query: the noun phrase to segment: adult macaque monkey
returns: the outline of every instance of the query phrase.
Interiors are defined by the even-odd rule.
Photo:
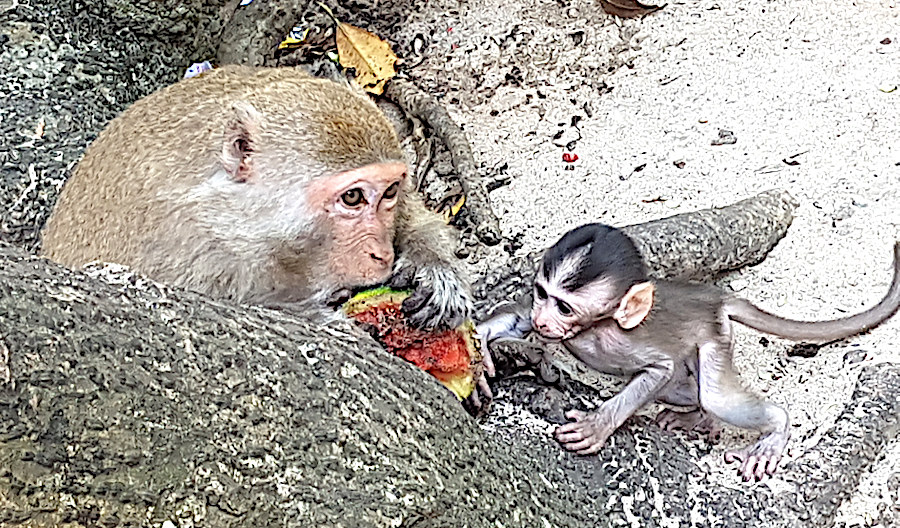
[[[43,254],[73,268],[95,260],[124,264],[165,283],[240,302],[260,304],[287,304],[310,300],[323,303],[340,291],[398,278],[417,289],[404,305],[414,324],[424,328],[455,327],[469,314],[471,302],[468,287],[453,262],[451,230],[410,193],[407,167],[392,125],[363,93],[293,68],[274,69],[226,67],[180,82],[141,99],[111,122],[92,144],[63,190],[43,233]]]
[[[635,375],[622,391],[591,413],[571,409],[565,415],[573,421],[556,428],[555,437],[568,449],[584,455],[596,453],[615,430],[644,405],[655,400],[677,406],[694,408],[687,412],[664,411],[656,418],[665,429],[678,427],[713,433],[717,428],[717,419],[743,428],[759,430],[762,435],[755,445],[726,453],[726,461],[740,461],[744,480],[757,479],[775,472],[790,434],[788,413],[780,407],[759,398],[743,387],[732,365],[732,321],[788,339],[822,343],[840,339],[871,329],[892,315],[900,304],[900,241],[894,247],[894,277],[888,293],[875,307],[853,316],[826,322],[804,322],[780,318],[710,285],[649,280],[635,245],[622,231],[600,224],[589,224],[571,231],[546,252],[536,277],[530,316],[525,305],[497,314],[477,327],[484,342],[501,337],[521,337],[533,328],[546,339],[557,340],[587,366],[606,373]]]

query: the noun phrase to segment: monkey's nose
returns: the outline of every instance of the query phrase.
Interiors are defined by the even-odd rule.
[[[370,258],[377,263],[377,265],[384,267],[390,267],[393,263],[393,251],[389,250],[379,250],[378,249],[370,251]]]

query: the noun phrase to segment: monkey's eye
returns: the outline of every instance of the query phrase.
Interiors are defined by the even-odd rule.
[[[353,188],[346,191],[341,195],[341,199],[344,204],[349,207],[357,207],[363,203],[364,199],[362,190],[358,188]]]
[[[547,293],[545,289],[540,285],[539,284],[535,284],[535,293],[536,297],[540,300],[545,300],[547,297]]]
[[[399,190],[399,182],[395,182],[389,186],[383,194],[383,198],[387,199],[391,199],[395,198],[398,194]]]
[[[569,304],[561,300],[557,300],[557,306],[558,310],[562,315],[567,316],[572,315],[573,312]]]

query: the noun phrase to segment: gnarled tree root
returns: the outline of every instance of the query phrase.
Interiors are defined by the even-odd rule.
[[[465,206],[476,237],[487,245],[497,245],[502,239],[499,222],[491,207],[487,191],[482,178],[477,169],[468,140],[463,131],[452,119],[446,110],[435,98],[421,90],[408,80],[394,79],[386,86],[385,95],[401,107],[406,114],[418,119],[428,126],[445,145],[450,153],[452,163],[466,198]]]

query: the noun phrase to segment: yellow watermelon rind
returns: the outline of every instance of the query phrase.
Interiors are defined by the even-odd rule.
[[[364,311],[370,307],[383,302],[388,302],[400,304],[411,294],[411,290],[394,290],[385,286],[359,292],[343,304],[342,309],[347,316],[352,317],[359,313]]]

